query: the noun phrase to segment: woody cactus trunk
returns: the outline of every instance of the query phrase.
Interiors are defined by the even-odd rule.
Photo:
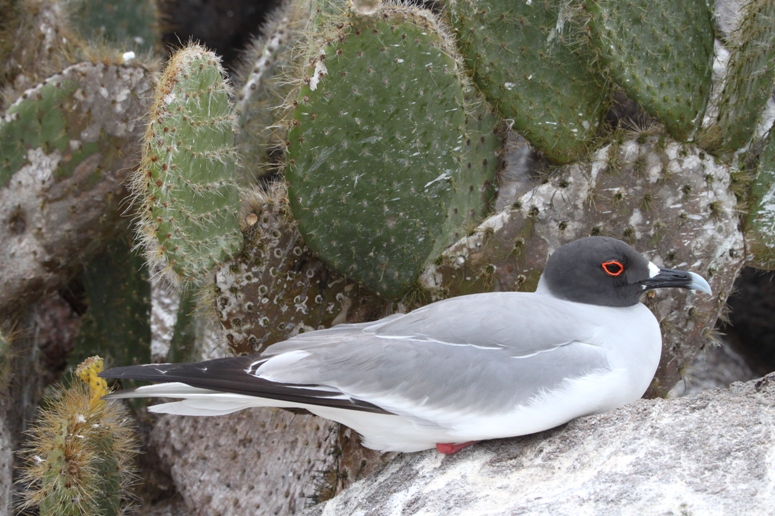
[[[374,319],[448,297],[477,292],[534,289],[548,254],[569,241],[593,234],[622,238],[659,265],[691,269],[709,278],[714,297],[650,293],[644,300],[660,319],[665,343],[662,361],[648,395],[663,396],[681,379],[684,368],[712,340],[714,325],[743,265],[775,269],[775,208],[771,100],[775,70],[775,8],[772,0],[754,0],[745,6],[738,29],[719,42],[706,1],[677,2],[444,0],[431,11],[418,6],[359,0],[286,0],[265,25],[234,78],[228,77],[217,56],[201,45],[187,45],[173,56],[161,74],[154,61],[159,20],[154,2],[140,2],[130,14],[123,3],[17,0],[0,10],[0,51],[3,55],[4,116],[0,122],[0,254],[0,312],[4,333],[19,336],[0,349],[7,373],[0,377],[12,400],[39,400],[18,364],[34,355],[35,309],[61,287],[85,286],[85,304],[93,314],[76,339],[75,358],[97,353],[117,361],[149,358],[151,325],[149,293],[163,282],[183,297],[166,322],[171,358],[201,359],[205,334],[236,353],[256,352],[301,331]],[[114,253],[130,253],[129,234],[120,216],[129,209],[149,270]],[[17,438],[33,408],[20,402],[1,405]],[[109,308],[94,288],[106,278],[123,301]],[[117,321],[123,338],[109,339],[111,321]]]

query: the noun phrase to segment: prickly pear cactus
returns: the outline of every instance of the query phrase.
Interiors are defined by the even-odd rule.
[[[622,1],[618,0],[592,0],[584,4],[588,10],[591,41],[606,71],[627,94],[664,123],[669,132],[679,140],[690,141],[702,122],[710,92],[714,43],[714,32],[711,13],[706,0],[655,3],[647,0]]]
[[[459,40],[460,50],[477,85],[505,118],[513,121],[513,127],[551,160],[560,163],[566,163],[584,155],[597,132],[607,103],[607,89],[602,78],[596,75],[588,63],[566,44],[571,22],[565,23],[568,13],[561,13],[560,2],[516,2],[505,0],[453,0],[448,3],[450,17]]]
[[[718,120],[703,134],[703,145],[713,151],[723,154],[733,152],[748,144],[758,125],[767,102],[772,96],[775,79],[775,2],[768,0],[753,0],[746,5],[741,25],[732,39],[732,47],[725,84],[718,101]]]
[[[3,39],[2,48],[4,52],[0,61],[0,78],[7,101],[13,102],[18,95],[72,64],[72,56],[78,53],[78,39],[68,25],[62,4],[58,1],[44,2],[32,2],[16,0],[11,0],[1,5],[3,25],[0,29],[0,35]]]
[[[77,382],[67,388],[60,387],[46,403],[46,407],[30,431],[29,447],[22,452],[26,463],[21,480],[31,487],[23,493],[22,510],[38,507],[41,514],[54,514],[66,516],[82,516],[91,514],[112,515],[122,514],[131,506],[129,490],[137,481],[133,461],[137,451],[137,438],[130,424],[130,418],[125,408],[116,401],[104,401],[99,398],[108,393],[106,383],[95,375],[102,369],[102,359],[93,357],[79,367],[76,373],[85,383]]]
[[[311,65],[291,120],[286,171],[291,207],[307,246],[332,267],[390,298],[399,298],[408,292],[422,268],[468,229],[486,211],[497,165],[497,154],[478,160],[471,144],[493,136],[494,127],[468,132],[466,94],[468,88],[448,36],[429,12],[412,8],[384,7],[377,14],[343,18],[329,26],[311,44]]]
[[[8,108],[0,123],[0,211],[3,215],[0,231],[0,262],[0,313],[9,313],[47,291],[54,290],[73,276],[120,231],[123,208],[118,205],[128,194],[124,183],[135,165],[142,131],[140,122],[149,106],[147,98],[154,85],[148,70],[140,66],[110,66],[82,63],[68,68],[27,92]]]
[[[653,4],[596,0],[590,2],[454,0],[435,6],[438,19],[425,11],[368,0],[292,0],[269,25],[241,77],[235,119],[222,71],[213,55],[194,45],[172,58],[149,118],[143,165],[136,181],[144,239],[153,264],[162,266],[174,281],[196,281],[213,300],[225,333],[220,342],[237,352],[254,352],[301,331],[378,318],[445,297],[475,292],[534,288],[547,256],[564,242],[594,233],[625,239],[657,263],[694,270],[709,277],[715,296],[648,293],[646,300],[661,321],[666,351],[650,395],[663,395],[680,377],[682,369],[710,339],[710,330],[742,262],[771,268],[772,144],[760,156],[755,184],[750,190],[738,162],[754,163],[766,128],[762,111],[772,86],[771,0],[752,0],[741,28],[728,39],[732,53],[727,76],[714,85],[713,121],[696,145],[677,142],[694,137],[708,97],[713,36],[704,0]],[[96,38],[115,44],[116,9],[88,12],[88,20],[111,17],[79,28],[61,2],[0,2],[0,48],[7,112],[0,125],[0,207],[13,206],[0,212],[0,314],[58,288],[106,245],[125,197],[119,188],[93,188],[123,181],[106,171],[132,169],[141,138],[133,124],[148,114],[149,68],[80,64],[15,100],[25,90],[87,55],[114,62],[122,49],[102,48],[82,40]],[[494,132],[503,117],[557,167],[540,158],[528,161],[540,166],[520,171],[520,193],[481,225],[499,163],[501,140]],[[125,362],[147,351],[131,343],[134,315],[148,310],[125,288],[109,288],[106,309],[85,317],[83,330],[95,329],[88,317],[122,325],[114,359]],[[600,123],[609,103],[608,86],[640,104],[647,117],[664,125],[639,134],[610,131]],[[58,448],[73,431],[86,436],[81,419],[93,422],[89,396],[85,408],[52,417],[42,469],[63,464]],[[198,332],[209,315],[184,297],[169,359],[194,360]],[[276,168],[266,151],[282,141],[287,184],[253,184],[251,177]],[[111,459],[86,471],[110,477],[118,462]],[[116,497],[111,497],[88,511],[101,514],[116,511]],[[66,513],[58,497],[42,504],[42,512]],[[96,455],[109,456],[111,441],[97,438]],[[297,90],[283,110],[274,109],[293,87]],[[118,485],[113,477],[98,488],[113,493]],[[745,211],[745,246],[738,225]],[[242,153],[248,166],[238,167],[236,151]],[[42,470],[47,480],[65,478]]]
[[[69,361],[76,364],[97,353],[104,357],[109,365],[150,363],[150,291],[149,274],[142,257],[132,251],[131,232],[127,227],[124,233],[109,244],[107,250],[89,263],[81,277],[88,304],[88,308],[80,324],[73,352]]]
[[[224,72],[217,57],[201,46],[192,44],[176,53],[170,61],[158,86],[143,144],[143,155],[139,173],[134,177],[133,190],[142,207],[139,231],[150,264],[161,269],[175,282],[198,281],[217,264],[239,251],[242,241],[236,212],[239,205],[235,178],[237,162],[234,147],[234,116],[231,109],[230,90],[224,79]]]
[[[6,187],[11,181],[12,176],[31,160],[28,153],[38,151],[48,155],[64,155],[65,159],[59,158],[62,163],[55,170],[54,175],[61,177],[70,177],[82,162],[99,151],[101,142],[97,141],[84,142],[79,145],[71,145],[71,136],[74,136],[73,120],[69,120],[68,115],[78,101],[74,96],[80,86],[76,72],[53,78],[31,91],[8,109],[0,127],[0,151],[3,157],[0,167],[0,186]]]

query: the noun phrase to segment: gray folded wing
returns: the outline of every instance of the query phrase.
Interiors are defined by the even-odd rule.
[[[500,413],[528,403],[532,398],[557,387],[566,380],[609,369],[605,351],[594,344],[599,327],[570,313],[567,304],[544,296],[514,293],[502,293],[456,298],[430,305],[407,315],[396,315],[378,322],[338,326],[329,330],[303,334],[269,348],[250,370],[252,374],[283,383],[322,385],[401,415],[411,416],[438,410],[487,414]]]

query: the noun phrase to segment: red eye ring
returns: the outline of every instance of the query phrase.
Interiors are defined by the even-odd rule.
[[[620,261],[612,260],[602,263],[602,267],[606,273],[611,276],[616,277],[620,275],[624,272],[624,267]]]

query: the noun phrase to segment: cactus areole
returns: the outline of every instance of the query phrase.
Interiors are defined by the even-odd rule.
[[[332,267],[387,297],[396,300],[408,292],[425,266],[461,236],[461,232],[485,211],[495,160],[472,158],[475,151],[467,126],[466,93],[469,87],[460,74],[460,62],[430,13],[408,8],[383,8],[376,16],[351,17],[318,45],[292,117],[286,169],[291,207],[307,245]]]

